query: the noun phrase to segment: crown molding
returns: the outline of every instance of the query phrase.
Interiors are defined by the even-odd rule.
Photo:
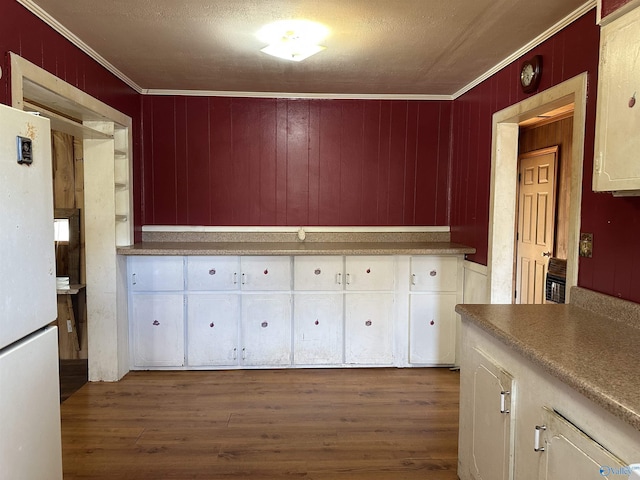
[[[502,61],[461,89],[451,95],[413,94],[360,94],[312,93],[260,92],[186,90],[144,89],[114,66],[97,52],[55,19],[31,0],[16,0],[23,6],[122,81],[140,94],[145,95],[165,96],[169,95],[182,96],[201,96],[261,98],[336,99],[395,100],[448,101],[456,99],[464,94],[536,47],[597,6],[597,0],[589,0],[576,10]]]
[[[133,89],[138,93],[143,93],[143,89],[131,79],[114,66],[97,52],[65,27],[40,7],[31,0],[18,0],[16,1],[61,35],[118,78]]]
[[[537,37],[516,51],[479,77],[452,95],[454,100],[466,93],[504,68],[550,38],[561,30],[575,21],[593,9],[597,7],[597,0],[588,0],[587,2]]]

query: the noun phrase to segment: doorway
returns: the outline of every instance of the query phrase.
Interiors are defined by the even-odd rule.
[[[493,124],[488,263],[488,303],[511,304],[514,300],[514,288],[517,211],[516,204],[520,126],[556,109],[574,105],[573,113],[571,147],[571,155],[567,158],[571,173],[568,183],[570,194],[566,223],[567,277],[566,281],[567,291],[566,301],[569,301],[569,288],[577,285],[578,263],[578,241],[579,237],[586,111],[587,73],[575,77],[494,114]],[[506,236],[505,232],[514,232]]]

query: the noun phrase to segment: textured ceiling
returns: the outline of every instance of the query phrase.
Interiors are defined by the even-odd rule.
[[[453,95],[574,12],[595,2],[582,0],[158,0],[20,0],[24,5],[35,5],[92,49],[141,89],[284,93],[371,95]],[[276,59],[259,52],[263,45],[254,34],[266,23],[289,18],[299,18],[317,21],[329,27],[331,33],[324,42],[326,50],[300,63]]]

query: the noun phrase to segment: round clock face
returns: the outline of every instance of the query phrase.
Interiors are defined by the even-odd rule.
[[[532,82],[534,78],[534,67],[529,63],[523,66],[521,73],[521,79],[522,85],[526,87],[527,86],[531,85]]]

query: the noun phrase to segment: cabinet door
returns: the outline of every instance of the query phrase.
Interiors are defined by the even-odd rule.
[[[596,480],[604,478],[619,477],[620,473],[628,469],[629,463],[618,458],[584,433],[578,428],[551,409],[543,408],[540,427],[545,428],[537,433],[531,432],[533,439],[537,436],[540,440],[538,446],[545,448],[537,453],[544,456],[539,478],[543,480]],[[625,478],[631,473],[627,471],[621,478]]]
[[[294,363],[298,365],[333,365],[343,363],[343,294],[294,294]]]
[[[481,352],[474,349],[471,353],[471,359],[469,367],[473,369],[472,397],[471,454],[471,463],[470,467],[473,478],[477,480],[507,480],[511,478],[512,465],[511,460],[512,431],[511,392],[513,392],[513,378],[492,360]]]
[[[184,365],[184,303],[182,294],[134,294],[132,298],[133,365],[139,367],[149,367],[154,366],[175,367]]]
[[[290,257],[276,256],[261,256],[259,257],[241,257],[241,289],[249,291],[267,291],[282,290],[287,291],[291,289],[291,262]]]
[[[282,366],[291,364],[291,294],[244,294],[242,298],[242,347],[241,352],[242,364],[257,366]]]
[[[457,257],[420,256],[411,258],[411,291],[430,291],[435,292],[452,291],[456,291],[457,287]]]
[[[394,289],[394,272],[395,258],[392,256],[348,256],[345,260],[345,290],[369,290],[390,291]]]
[[[189,256],[186,261],[187,265],[187,290],[201,290],[210,291],[235,290],[239,288],[239,277],[240,273],[239,264],[239,258],[234,256]]]
[[[171,256],[131,256],[129,259],[129,278],[132,291],[146,291],[150,292],[159,291],[182,291],[184,287],[183,274],[183,257]]]
[[[456,294],[410,294],[410,331],[409,360],[411,364],[450,365],[455,363],[456,345],[456,320],[455,307],[457,298]]]
[[[240,308],[240,294],[196,295],[187,295],[187,360],[189,366],[214,366],[237,365],[238,359]]]
[[[393,310],[394,298],[393,294],[357,294],[345,294],[345,362],[351,364],[361,364],[384,365],[393,363]]]
[[[308,291],[339,291],[343,290],[344,276],[343,272],[344,268],[344,261],[342,256],[296,256],[294,259],[294,289]]]

